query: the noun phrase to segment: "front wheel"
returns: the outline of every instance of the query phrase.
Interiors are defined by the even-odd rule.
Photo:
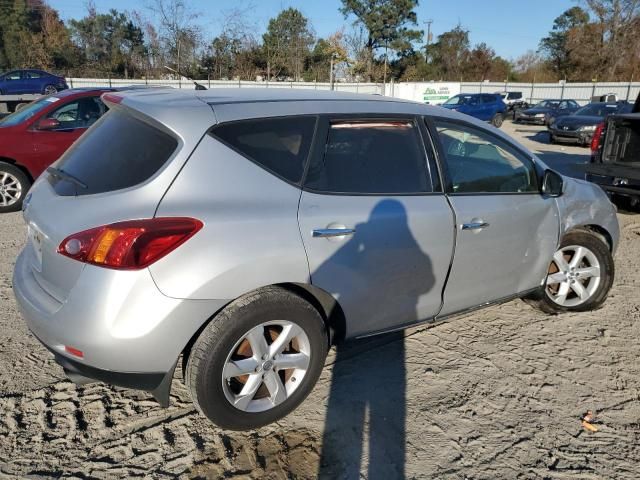
[[[542,310],[548,313],[560,313],[568,311],[586,311],[598,309],[606,300],[614,279],[615,267],[611,253],[604,239],[596,234],[586,231],[575,231],[567,234],[562,241],[560,247],[550,263],[546,280],[542,291],[533,299],[533,303]]]
[[[298,296],[278,287],[268,287],[247,295],[233,302],[213,318],[194,343],[187,362],[185,380],[195,405],[203,414],[220,427],[233,430],[245,430],[257,428],[279,420],[297,407],[309,394],[322,371],[328,348],[328,338],[323,319],[313,306]]]
[[[31,185],[31,181],[24,172],[14,165],[4,162],[0,162],[0,213],[3,213],[21,210],[23,200]]]
[[[493,117],[491,121],[491,123],[494,127],[499,128],[500,128],[503,122],[503,115],[500,113],[496,113]]]

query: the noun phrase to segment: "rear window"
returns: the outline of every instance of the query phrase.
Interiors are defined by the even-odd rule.
[[[316,117],[285,117],[240,121],[220,125],[212,130],[212,135],[257,164],[287,181],[297,184],[300,183],[315,129]]]
[[[118,110],[113,110],[107,114],[72,147],[56,167],[75,178],[86,185],[86,189],[77,186],[73,183],[53,176],[48,177],[59,195],[86,195],[114,191],[134,186],[145,181],[154,175],[169,159],[179,144],[174,137],[130,115]]]

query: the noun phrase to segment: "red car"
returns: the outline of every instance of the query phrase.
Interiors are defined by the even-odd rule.
[[[102,89],[77,89],[65,90],[56,94],[40,98],[14,113],[0,120],[0,213],[20,210],[23,199],[35,179],[64,153],[74,141],[78,138],[108,110],[100,98],[101,94],[115,89],[104,88]]]

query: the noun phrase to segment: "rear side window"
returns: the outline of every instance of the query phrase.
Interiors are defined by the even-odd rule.
[[[307,156],[311,145],[316,123],[316,117],[296,117],[274,118],[241,121],[224,124],[214,128],[210,133],[228,146],[267,170],[288,181],[297,184],[301,181]]]
[[[96,128],[88,131],[68,152],[56,167],[87,185],[86,189],[81,188],[68,181],[50,175],[50,179],[58,195],[83,195],[114,191],[134,186],[147,180],[157,172],[167,161],[179,145],[175,138],[161,130],[120,110],[113,110],[102,118]]]
[[[498,101],[499,96],[495,95],[487,94],[482,94],[481,97],[482,99],[482,103],[488,104],[491,103]]]
[[[304,187],[314,191],[330,193],[355,194],[407,194],[432,192],[424,151],[416,125],[410,120],[381,120],[366,121],[335,121],[330,124],[325,153],[318,163],[310,167]]]

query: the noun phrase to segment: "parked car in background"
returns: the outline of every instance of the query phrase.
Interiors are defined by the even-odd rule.
[[[41,98],[0,120],[0,213],[19,210],[26,194],[34,180],[50,165],[54,162],[99,118],[108,110],[100,99],[100,95],[113,89],[71,89]]]
[[[49,95],[69,88],[64,78],[41,70],[29,69],[25,70],[16,70],[0,75],[0,95],[37,94]]]
[[[549,125],[556,121],[559,117],[570,115],[579,109],[580,105],[574,100],[569,99],[559,100],[544,100],[532,107],[527,109],[521,110],[515,113],[514,121],[517,123],[527,123],[543,125]]]
[[[490,122],[494,126],[498,128],[502,125],[507,108],[499,94],[460,94],[452,97],[442,104],[441,106],[450,110],[454,110],[471,116],[481,120]]]
[[[631,113],[614,114],[605,119],[598,127],[591,144],[591,162],[587,167],[587,180],[597,184],[610,194],[615,201],[621,196],[629,201],[631,207],[637,208],[640,204],[640,96],[639,94],[636,104]]]
[[[23,209],[29,237],[14,266],[13,291],[28,326],[75,382],[97,380],[147,391],[167,407],[176,364],[181,357],[187,389],[200,412],[225,429],[253,429],[283,418],[306,398],[320,375],[330,344],[396,330],[521,296],[548,313],[592,310],[604,303],[613,280],[619,229],[613,205],[599,187],[559,175],[505,134],[470,117],[438,107],[377,96],[289,89],[217,89],[207,92],[169,90],[103,94],[110,111],[34,184]]]
[[[599,124],[603,122],[605,118],[612,114],[619,113],[630,113],[633,107],[631,103],[625,102],[619,102],[615,103],[591,103],[586,106],[581,108],[571,115],[562,117],[558,119],[548,127],[551,143],[561,142],[572,143],[576,143],[582,146],[589,146],[596,130]]]
[[[512,113],[515,116],[516,111],[528,108],[529,106],[523,96],[522,92],[513,92],[515,91],[508,92],[495,92],[500,96],[507,106],[507,111]]]

